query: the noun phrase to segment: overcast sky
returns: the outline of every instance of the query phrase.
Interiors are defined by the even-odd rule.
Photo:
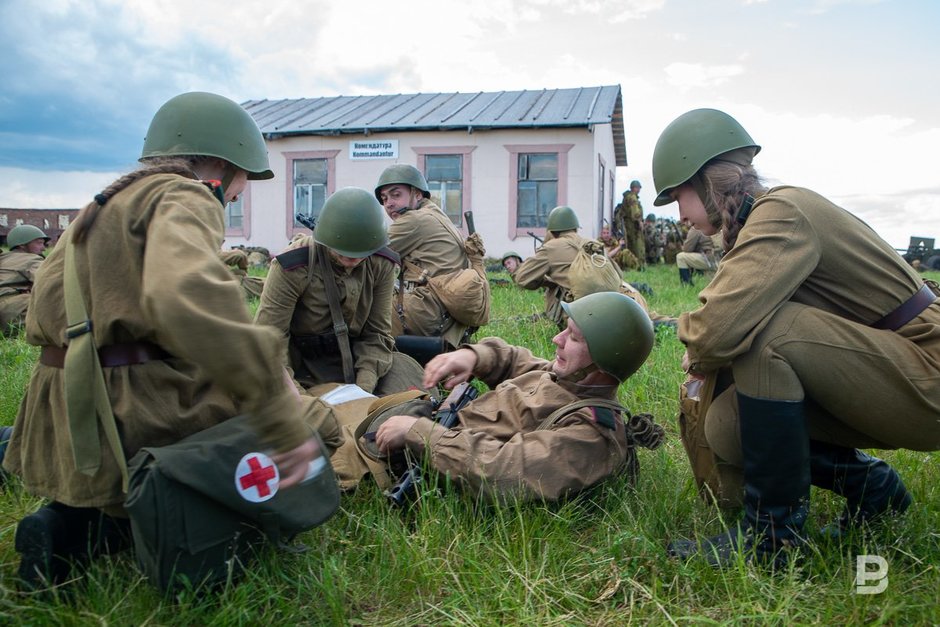
[[[464,92],[621,85],[629,166],[618,170],[619,192],[635,177],[645,184],[641,197],[647,209],[675,218],[677,207],[652,208],[651,152],[661,130],[680,113],[701,106],[720,108],[735,116],[764,148],[754,163],[768,180],[814,188],[863,218],[894,246],[906,247],[909,235],[940,237],[940,3],[933,0],[563,0],[267,0],[263,3],[233,0],[0,0],[0,207],[79,207],[119,174],[134,167],[150,117],[165,100],[187,90],[215,91],[236,100],[457,91]]]

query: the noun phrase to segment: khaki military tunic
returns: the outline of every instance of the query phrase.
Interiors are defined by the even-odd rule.
[[[643,217],[643,211],[641,203],[636,193],[628,190],[623,193],[622,201],[615,214],[615,220],[620,226],[628,250],[643,264],[647,258],[644,234],[642,225]]]
[[[6,333],[10,325],[21,325],[24,321],[36,272],[45,258],[41,255],[18,250],[6,252],[0,252],[0,333]]]
[[[477,344],[465,346],[475,352],[478,359],[473,372],[492,388],[459,412],[459,425],[448,430],[430,420],[420,417],[406,436],[406,444],[411,451],[428,451],[431,463],[436,470],[449,476],[465,487],[493,498],[556,500],[594,485],[622,469],[629,453],[624,421],[614,414],[613,428],[598,423],[594,409],[586,408],[571,412],[549,428],[539,429],[544,420],[557,409],[583,398],[615,399],[617,386],[582,386],[558,380],[551,370],[551,362],[535,357],[526,349],[509,345],[499,338],[486,338]]]
[[[289,354],[290,364],[298,380],[307,387],[323,383],[344,382],[341,356],[337,351],[331,354],[303,355],[294,342],[288,350],[289,338],[333,333],[333,323],[322,274],[316,259],[316,249],[321,246],[308,235],[298,244],[308,254],[299,256],[292,251],[295,261],[287,268],[281,263],[287,256],[279,256],[272,263],[254,322],[276,328],[280,335],[282,350]],[[394,283],[398,268],[395,260],[377,252],[350,270],[330,260],[333,277],[337,287],[344,320],[348,327],[357,385],[369,393],[374,391],[380,379],[389,374],[393,364],[392,307]],[[420,368],[415,365],[416,380],[411,383],[421,384]]]
[[[937,300],[904,326],[894,331],[872,328],[872,324],[900,306],[921,288],[924,281],[887,243],[856,217],[810,190],[786,186],[774,188],[758,199],[732,250],[724,256],[715,276],[699,296],[703,306],[680,317],[679,337],[687,346],[693,372],[706,373],[725,365],[731,365],[737,390],[751,397],[806,402],[810,437],[846,446],[935,450],[940,448],[940,304]],[[726,461],[741,462],[734,386],[716,398],[708,410],[705,429],[713,449]]]
[[[682,245],[682,250],[676,255],[676,264],[678,268],[688,268],[700,270],[707,270],[712,267],[714,258],[713,239],[694,227],[689,229],[689,231]]]
[[[401,256],[403,267],[402,281],[404,290],[402,302],[402,314],[393,316],[393,335],[441,336],[453,346],[459,345],[468,326],[459,323],[449,315],[441,301],[425,283],[426,278],[451,273],[471,266],[463,246],[463,239],[450,220],[434,203],[427,199],[422,199],[417,208],[405,212],[389,226],[389,247]]]
[[[145,177],[116,194],[101,210],[85,241],[75,251],[80,288],[92,324],[94,340],[99,348],[122,343],[152,342],[173,356],[140,364],[103,368],[103,374],[127,459],[143,447],[169,444],[240,413],[250,413],[265,443],[274,451],[290,451],[311,436],[303,421],[318,411],[314,399],[300,403],[285,384],[276,330],[253,325],[237,282],[218,257],[224,231],[222,206],[203,184],[171,173]],[[103,507],[124,502],[119,468],[102,436],[102,468],[91,478],[75,471],[64,394],[64,369],[36,363],[18,413],[4,468],[21,476],[27,491],[78,507]],[[26,322],[26,340],[33,345],[67,347],[63,283],[65,244],[62,240],[39,269]],[[323,437],[328,440],[339,435],[335,423]],[[71,238],[72,228],[62,237]]]
[[[535,253],[523,262],[512,276],[517,285],[525,289],[534,290],[545,286],[545,313],[548,318],[560,324],[564,317],[559,304],[570,289],[569,270],[582,245],[587,241],[574,230],[561,232],[558,237],[547,239],[544,244],[537,249]]]

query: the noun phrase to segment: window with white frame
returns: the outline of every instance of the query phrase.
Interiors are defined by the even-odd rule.
[[[244,226],[244,208],[243,195],[239,195],[237,199],[226,204],[224,211],[224,215],[225,227],[227,231],[233,229],[242,229]]]
[[[547,216],[557,204],[558,192],[558,178],[559,174],[557,153],[518,153],[516,222],[518,228],[544,228],[547,223]]]
[[[296,214],[300,213],[312,219],[317,219],[326,199],[329,169],[327,159],[297,159],[293,162],[293,189],[294,227],[302,226],[296,219]]]
[[[431,198],[451,220],[456,227],[461,227],[463,219],[463,154],[426,154],[425,159],[425,174],[429,187]]]

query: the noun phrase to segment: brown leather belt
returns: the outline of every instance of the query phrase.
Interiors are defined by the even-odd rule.
[[[937,296],[928,284],[924,284],[923,287],[905,302],[881,319],[871,324],[873,328],[890,330],[894,331],[899,329],[904,326],[916,317],[936,300]]]
[[[142,364],[150,361],[167,359],[172,356],[159,346],[148,342],[137,342],[110,345],[98,349],[99,360],[102,367],[113,367]],[[49,367],[64,368],[67,347],[49,346],[42,346],[40,356],[40,363]]]

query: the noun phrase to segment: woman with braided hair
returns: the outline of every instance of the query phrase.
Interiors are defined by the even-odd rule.
[[[238,283],[217,256],[224,236],[223,206],[243,192],[249,179],[271,179],[264,142],[256,123],[238,104],[215,94],[195,92],[179,95],[163,105],[152,120],[144,145],[141,168],[119,179],[88,204],[44,263],[35,283],[25,329],[27,342],[42,348],[13,428],[3,467],[22,478],[25,489],[52,502],[19,522],[14,544],[21,557],[19,576],[29,588],[61,582],[69,576],[69,564],[115,546],[128,525],[123,505],[127,485],[125,462],[141,448],[167,445],[243,412],[251,415],[280,472],[282,489],[298,483],[320,451],[304,418],[326,409],[298,399],[281,363],[275,330],[253,325]],[[92,391],[100,381],[108,398],[95,397]]]
[[[929,285],[865,223],[815,192],[794,186],[765,187],[751,163],[760,148],[736,120],[720,110],[700,109],[684,113],[663,131],[654,150],[653,167],[658,206],[678,201],[681,220],[710,236],[721,229],[726,252],[711,283],[700,293],[701,308],[680,317],[678,332],[687,349],[684,366],[693,379],[730,367],[734,384],[718,392],[704,416],[704,436],[719,465],[731,466],[743,475],[743,492],[718,499],[743,501],[744,519],[727,533],[698,542],[674,541],[669,550],[679,558],[701,553],[714,565],[725,565],[741,551],[750,559],[779,566],[787,562],[788,549],[802,544],[811,485],[831,490],[847,499],[843,515],[829,530],[837,536],[849,526],[906,510],[912,499],[899,476],[887,463],[857,450],[861,448],[936,450],[940,447],[940,303],[936,284]]]

